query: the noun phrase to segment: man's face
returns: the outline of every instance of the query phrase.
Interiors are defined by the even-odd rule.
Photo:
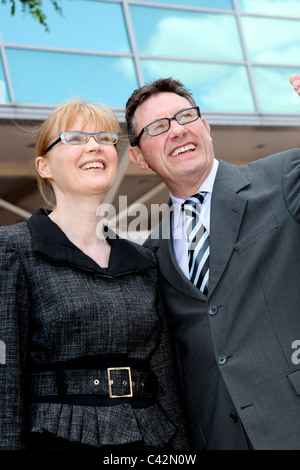
[[[133,147],[129,149],[129,156],[131,161],[144,169],[150,168],[158,174],[169,188],[174,196],[183,197],[191,195],[192,188],[198,188],[208,175],[213,165],[213,149],[209,126],[205,119],[199,119],[183,126],[172,120],[170,129],[163,134],[153,137],[144,132],[140,140],[139,147]],[[162,118],[171,118],[177,113],[193,106],[186,98],[170,92],[163,92],[148,99],[137,108],[134,114],[134,119],[137,136],[146,125]]]

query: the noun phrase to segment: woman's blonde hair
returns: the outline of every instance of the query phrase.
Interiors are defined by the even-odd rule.
[[[99,131],[120,132],[120,125],[115,115],[109,107],[99,103],[88,103],[80,99],[73,99],[61,104],[55,109],[43,123],[38,130],[38,134],[35,152],[35,158],[45,155],[45,151],[52,142],[57,139],[60,133],[72,130],[79,130],[81,129],[71,129],[79,115],[82,118],[82,129],[91,121],[99,127]],[[54,192],[51,183],[46,179],[41,177],[36,170],[38,188],[41,195],[49,208],[55,207],[56,201]]]

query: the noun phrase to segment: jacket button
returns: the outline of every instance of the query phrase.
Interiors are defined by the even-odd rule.
[[[227,362],[227,357],[224,355],[220,355],[218,358],[218,364],[221,365],[225,365]]]
[[[208,308],[208,314],[212,316],[216,314],[218,310],[219,309],[215,306],[212,306]]]
[[[239,420],[238,415],[236,413],[232,412],[233,413],[230,413],[229,417],[232,422],[237,423]]]

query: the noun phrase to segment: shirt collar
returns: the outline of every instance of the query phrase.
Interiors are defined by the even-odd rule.
[[[219,164],[219,161],[214,158],[213,166],[209,174],[205,180],[199,188],[197,192],[203,191],[211,194],[212,192]],[[174,227],[177,227],[181,218],[181,209],[182,205],[185,201],[185,199],[177,198],[170,191],[170,197],[172,202],[173,214],[173,221]]]
[[[109,263],[108,269],[101,268],[96,262],[84,253],[68,239],[62,230],[48,216],[47,212],[42,209],[38,209],[27,221],[32,237],[32,246],[35,253],[59,263],[94,271],[111,276],[116,276],[130,272],[148,269],[155,267],[155,263],[145,255],[141,251],[138,246],[124,239],[119,238],[115,233],[108,228],[104,229],[107,234],[107,239],[112,248]]]

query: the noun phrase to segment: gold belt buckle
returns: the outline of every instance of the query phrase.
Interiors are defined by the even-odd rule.
[[[109,367],[111,368],[107,368],[108,376],[109,394],[110,398],[118,398],[133,397],[133,391],[131,373],[131,368],[129,367]],[[129,385],[130,389],[130,393],[125,395],[115,395],[112,393],[112,389],[113,381],[110,374],[112,370],[126,370],[128,371]]]

